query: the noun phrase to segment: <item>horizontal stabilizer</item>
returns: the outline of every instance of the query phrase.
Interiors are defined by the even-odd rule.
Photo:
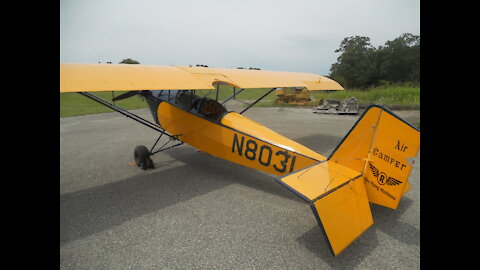
[[[359,172],[331,161],[324,161],[276,179],[282,184],[309,203],[329,245],[331,251],[333,255],[337,255],[373,224],[373,219],[371,214],[367,195],[364,182]]]
[[[358,172],[349,168],[330,161],[324,161],[291,173],[285,176],[277,178],[280,183],[308,202],[312,202],[319,197],[345,183],[350,180],[361,176],[362,175]]]
[[[349,181],[328,193],[320,197],[310,204],[318,223],[322,229],[333,255],[337,255],[341,252],[373,224],[373,220],[364,183],[360,177]]]

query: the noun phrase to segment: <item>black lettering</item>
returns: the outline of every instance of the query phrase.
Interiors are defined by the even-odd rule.
[[[401,141],[397,140],[397,143],[394,149],[401,150],[400,147],[400,142]]]
[[[288,161],[291,156],[287,153],[289,152],[279,150],[274,154],[277,156],[282,155],[284,156],[284,160],[279,163],[283,166],[280,168],[278,168],[275,163],[273,166],[278,172],[282,173],[286,171],[286,165]]]
[[[386,154],[381,152],[376,148],[374,148],[372,153],[373,153],[374,156],[378,156],[377,157],[385,162],[390,165],[400,169],[401,171],[402,169],[407,166],[405,164],[398,160],[393,157],[389,156]],[[399,145],[400,141],[397,140],[398,144],[397,142],[398,147],[400,147],[400,150],[405,149],[407,149],[407,147],[403,145]]]
[[[405,146],[402,142],[401,144],[400,140],[397,140],[397,143],[395,147],[393,148],[399,150],[402,152],[406,152],[405,151],[408,147],[409,146]]]
[[[294,154],[292,157],[292,162],[291,163],[289,172],[292,172],[294,170],[294,166],[296,158],[296,157]]]
[[[264,166],[269,166],[271,161],[272,153],[272,151],[270,147],[266,145],[264,145],[260,148],[259,159],[259,163]],[[263,162],[262,159],[264,151],[264,150],[268,150],[268,157],[266,162]]]
[[[238,141],[238,139],[237,134],[234,134],[233,142],[232,147],[232,152],[235,152],[235,145],[237,149],[239,155],[242,156],[244,142],[244,138],[242,135],[241,142],[240,144]]]
[[[245,157],[250,160],[255,160],[256,156],[257,147],[258,147],[257,143],[256,142],[252,140],[248,140],[246,144]],[[252,144],[254,147],[255,148],[250,147]],[[251,153],[250,155],[248,154]]]

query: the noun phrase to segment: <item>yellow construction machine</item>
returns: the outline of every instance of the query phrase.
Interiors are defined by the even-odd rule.
[[[280,88],[276,90],[277,99],[276,99],[275,103],[278,104],[305,105],[312,101],[315,103],[316,99],[310,94],[308,90],[302,87],[283,87],[285,88]]]

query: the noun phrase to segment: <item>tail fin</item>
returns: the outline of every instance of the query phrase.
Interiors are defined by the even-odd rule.
[[[403,194],[409,190],[408,178],[410,174],[414,160],[420,146],[420,131],[413,127],[384,107],[375,105],[368,108],[343,140],[331,154],[329,160],[337,163],[362,173],[366,186],[369,201],[389,208],[396,209]]]
[[[385,108],[376,105],[368,108],[343,140],[326,160],[278,178],[279,182],[309,203],[330,247],[332,254],[337,255],[373,224],[369,202],[396,209],[401,196],[409,189],[408,180],[412,165],[419,148],[419,131]]]

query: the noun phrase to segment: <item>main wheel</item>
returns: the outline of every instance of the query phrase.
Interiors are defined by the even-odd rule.
[[[146,146],[142,145],[138,146],[137,146],[134,151],[134,158],[137,166],[140,167],[145,170],[150,167],[153,167],[153,162],[150,158],[150,152]]]

